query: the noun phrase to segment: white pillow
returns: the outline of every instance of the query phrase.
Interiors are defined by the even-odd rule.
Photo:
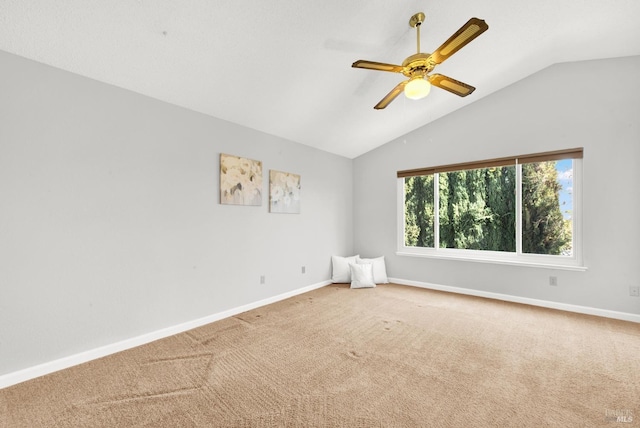
[[[349,263],[356,263],[356,261],[359,257],[359,255],[347,257],[332,256],[332,283],[347,283],[351,282],[351,275],[349,265]]]
[[[373,272],[373,264],[358,264],[350,263],[349,265],[352,279],[350,288],[354,289],[361,288],[373,288],[377,286],[374,281]]]
[[[376,284],[384,284],[389,283],[386,271],[386,267],[385,263],[384,256],[381,256],[377,258],[366,259],[358,258],[357,263],[362,264],[372,264],[373,268],[373,272],[374,280]]]

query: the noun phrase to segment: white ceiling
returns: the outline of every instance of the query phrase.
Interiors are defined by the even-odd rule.
[[[245,126],[343,156],[353,158],[485,96],[554,63],[640,54],[640,1],[636,0],[450,0],[444,1],[326,0],[313,2],[296,0],[0,0],[0,49],[18,55]],[[352,61],[362,59],[399,64],[416,50],[416,31],[408,26],[408,19],[418,11],[426,12],[421,41],[422,52],[431,52],[473,16],[486,20],[490,29],[435,69],[439,72],[477,87],[477,91],[463,99],[435,87],[426,99],[411,101],[400,95],[386,110],[376,111],[372,107],[402,79],[403,75],[351,68]],[[606,76],[593,87],[606,91]]]

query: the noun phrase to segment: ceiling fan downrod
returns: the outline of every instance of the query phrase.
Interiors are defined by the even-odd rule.
[[[421,25],[424,21],[425,17],[425,15],[423,12],[419,12],[414,15],[410,18],[409,24],[412,28],[416,28],[417,32],[417,52],[419,55],[420,51],[420,29]]]

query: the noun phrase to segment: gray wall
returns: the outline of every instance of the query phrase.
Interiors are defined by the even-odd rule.
[[[330,255],[351,253],[353,248],[352,215],[352,160],[251,130],[11,55],[0,51],[0,375],[199,318],[330,279]],[[265,199],[261,208],[219,205],[219,154],[223,152],[263,161]],[[302,214],[268,214],[268,169],[274,169],[301,174]],[[266,276],[266,284],[260,285],[260,275]]]
[[[389,275],[399,278],[640,314],[640,299],[629,297],[628,285],[640,285],[639,200],[635,188],[640,179],[637,163],[640,158],[640,80],[640,57],[555,65],[352,161],[199,114],[24,59],[0,51],[0,323],[0,375],[209,315],[330,279],[330,254],[386,255]],[[577,272],[396,256],[396,170],[573,147],[584,146],[584,257],[589,271]],[[265,180],[270,168],[302,175],[302,214],[269,214],[266,202],[260,207],[221,206],[218,202],[218,166],[220,152],[263,160]],[[549,274],[558,276],[559,287],[547,286]],[[259,285],[259,275],[266,275],[266,284]]]
[[[640,57],[632,57],[554,65],[542,71],[364,155],[354,160],[354,208],[355,252],[369,256],[386,255],[389,276],[412,281],[451,286],[629,313],[640,314],[640,298],[629,296],[629,285],[640,285],[640,207],[637,186],[640,181]],[[584,146],[584,191],[583,196],[584,258],[588,271],[580,272],[435,259],[396,256],[396,171],[422,167],[569,148]],[[547,285],[550,274],[558,277],[558,287]]]

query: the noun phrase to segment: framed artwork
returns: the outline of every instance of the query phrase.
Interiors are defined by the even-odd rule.
[[[232,155],[220,154],[220,203],[230,205],[239,205],[262,206],[262,186],[263,182],[262,169],[262,162]]]
[[[300,175],[284,172],[274,170],[270,170],[269,176],[270,178],[270,213],[300,213]]]

